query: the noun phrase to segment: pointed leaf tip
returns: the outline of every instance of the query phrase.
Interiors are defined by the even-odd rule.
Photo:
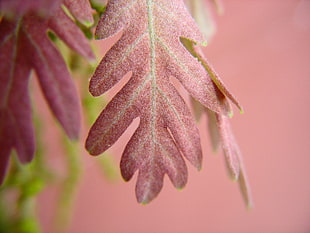
[[[201,48],[198,46],[194,45],[192,49],[192,53],[193,53],[195,57],[197,57],[200,62],[206,70],[214,83],[217,87],[222,93],[225,96],[233,103],[234,103],[239,110],[240,111],[244,110],[243,109],[236,97],[227,89],[224,83],[219,76],[215,71],[211,65],[205,57],[203,52]],[[231,113],[227,114],[230,115],[230,114]]]
[[[92,21],[82,21],[81,23],[88,28],[90,28],[94,23],[93,19]]]

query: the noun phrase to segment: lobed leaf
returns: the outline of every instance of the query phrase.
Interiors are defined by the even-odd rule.
[[[148,0],[110,0],[105,12],[96,29],[96,37],[102,39],[110,37],[121,31],[122,35],[118,41],[107,53],[98,66],[90,82],[90,91],[94,96],[98,96],[106,92],[124,77],[128,72],[132,74],[128,82],[111,101],[102,112],[90,130],[86,143],[87,150],[93,155],[97,155],[108,149],[122,134],[136,117],[140,117],[140,124],[126,147],[121,160],[121,170],[124,180],[130,180],[135,171],[139,171],[136,189],[137,202],[147,203],[156,197],[162,188],[164,175],[167,174],[176,188],[182,188],[187,182],[187,170],[182,155],[200,170],[202,158],[199,134],[194,121],[184,101],[170,82],[170,77],[175,77],[193,97],[206,107],[219,114],[225,114],[227,106],[219,97],[221,93],[199,61],[193,57],[181,42],[181,38],[186,38],[197,44],[205,43],[202,35],[184,5],[183,0],[160,0],[156,1]]]
[[[51,28],[67,43],[75,50],[88,58],[94,57],[82,33],[72,20],[68,18],[58,4],[57,7],[53,4],[54,15],[50,16],[42,17],[41,12],[23,12],[23,15],[18,15],[13,19],[4,17],[0,23],[0,125],[0,155],[1,159],[0,172],[0,184],[4,177],[6,166],[11,150],[15,148],[21,162],[28,162],[32,159],[35,148],[30,99],[28,89],[30,73],[32,69],[36,72],[42,90],[51,110],[64,129],[68,136],[73,139],[79,137],[80,125],[80,105],[78,95],[74,83],[71,78],[63,58],[47,36],[47,31]],[[28,8],[29,1],[24,1]],[[37,4],[43,4],[43,1],[38,1]],[[7,1],[2,2],[7,4]]]

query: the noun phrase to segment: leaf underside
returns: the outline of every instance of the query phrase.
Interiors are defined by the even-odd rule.
[[[0,184],[4,177],[6,166],[11,150],[15,148],[21,162],[28,162],[32,159],[35,148],[34,131],[32,121],[32,113],[30,97],[28,90],[29,81],[31,70],[36,72],[42,90],[51,110],[70,138],[78,138],[80,129],[80,105],[78,95],[73,81],[70,76],[63,58],[48,37],[47,31],[51,29],[72,48],[87,58],[92,59],[94,56],[83,34],[69,17],[65,15],[59,4],[58,7],[52,6],[55,11],[54,16],[43,18],[41,10],[39,14],[33,12],[25,13],[21,16],[17,15],[14,19],[10,19],[3,18],[0,23],[0,123],[0,151],[1,165]],[[26,7],[30,8],[29,1],[25,1]],[[43,5],[47,1],[38,1],[38,5],[42,2]]]
[[[122,35],[118,41],[107,53],[97,68],[90,82],[90,91],[94,96],[98,96],[106,92],[124,77],[127,73],[132,72],[130,80],[114,97],[102,112],[90,130],[86,143],[87,150],[93,155],[97,155],[108,149],[123,133],[135,118],[140,118],[139,126],[125,148],[121,161],[121,170],[123,178],[128,182],[136,171],[139,170],[136,188],[136,195],[139,203],[148,203],[157,196],[163,185],[163,178],[166,173],[175,187],[180,188],[184,187],[187,181],[187,170],[183,156],[197,169],[201,168],[202,157],[199,134],[190,112],[184,101],[170,81],[170,77],[175,77],[193,97],[206,107],[217,113],[222,114],[226,113],[226,103],[217,97],[221,93],[199,61],[193,57],[183,45],[179,39],[185,38],[197,44],[203,44],[204,40],[194,21],[187,11],[182,0],[159,0],[155,1],[147,0],[110,0],[105,13],[99,22],[96,32],[96,37],[102,39],[110,37],[121,31]]]

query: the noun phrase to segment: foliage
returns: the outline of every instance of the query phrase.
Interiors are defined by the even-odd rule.
[[[235,98],[228,92],[223,83],[218,77],[210,74],[208,69],[199,63],[197,58],[201,60],[196,44],[205,44],[203,36],[188,12],[182,0],[165,1],[117,0],[112,0],[108,3],[106,11],[98,24],[96,31],[96,37],[102,39],[110,37],[121,32],[121,37],[105,56],[97,68],[90,82],[90,91],[94,96],[98,96],[106,92],[123,78],[127,73],[131,72],[131,78],[106,107],[102,112],[90,130],[86,143],[87,150],[94,155],[98,155],[108,149],[122,134],[135,118],[139,117],[140,121],[139,125],[126,147],[121,160],[121,170],[123,178],[127,181],[131,179],[135,171],[139,170],[136,188],[137,202],[148,203],[157,196],[163,185],[163,178],[166,173],[176,188],[183,188],[187,181],[187,170],[183,156],[191,162],[196,168],[200,170],[202,158],[199,135],[193,119],[184,101],[170,81],[171,77],[176,78],[195,99],[218,116],[223,117],[231,114],[231,109],[226,97],[230,98],[237,106],[241,108]],[[236,180],[239,175],[239,161],[230,153],[226,153],[230,169],[233,173]],[[233,151],[234,143],[226,145],[229,152]],[[225,135],[229,134],[225,128],[221,128]]]
[[[81,110],[79,96],[66,64],[62,47],[54,46],[59,39],[80,55],[90,60],[95,60],[88,41],[93,37],[92,25],[99,20],[95,35],[96,39],[105,39],[120,33],[120,38],[107,53],[97,67],[90,81],[89,91],[94,96],[101,96],[122,80],[125,75],[130,75],[130,79],[105,107],[90,130],[85,145],[90,154],[99,155],[111,147],[126,130],[135,118],[139,118],[139,125],[124,150],[120,164],[122,177],[128,182],[137,170],[136,198],[138,202],[146,204],[153,200],[162,189],[164,177],[166,173],[177,190],[183,188],[186,184],[188,176],[184,158],[199,170],[202,165],[202,152],[198,130],[190,110],[172,82],[174,78],[185,88],[192,99],[193,106],[197,119],[204,113],[208,115],[209,129],[213,147],[222,146],[230,176],[234,180],[238,181],[247,206],[252,207],[250,191],[240,150],[230,127],[229,119],[232,115],[231,101],[242,112],[242,108],[236,98],[231,94],[205,57],[200,46],[207,45],[203,33],[210,38],[214,32],[214,22],[204,0],[186,0],[191,15],[182,0],[110,0],[107,5],[105,0],[16,0],[1,0],[0,5],[0,166],[0,183],[3,182],[9,161],[11,160],[10,175],[0,189],[0,230],[22,232],[40,232],[40,227],[35,216],[34,205],[36,196],[54,177],[50,172],[43,154],[40,120],[35,119],[36,127],[33,126],[31,96],[29,89],[29,81],[32,69],[36,74],[42,91],[52,112],[70,139],[79,138],[81,119]],[[80,151],[79,142],[71,143],[63,136],[62,141],[66,152],[67,176],[62,182],[58,223],[65,224],[69,218],[68,210],[72,205],[72,197],[76,189],[82,167],[79,159]],[[82,90],[81,95],[84,106],[84,114],[91,122],[101,105]],[[17,192],[17,214],[12,212],[5,213],[7,195],[12,190]],[[84,72],[85,66],[78,64],[76,53],[68,63],[71,71]],[[100,161],[105,170],[111,173],[115,173],[111,160]],[[201,27],[206,26],[207,30],[199,29],[193,17]],[[35,154],[35,159],[29,164]]]
[[[0,24],[0,77],[1,81],[0,86],[0,157],[1,161],[0,166],[0,183],[3,180],[10,153],[14,147],[21,162],[29,162],[33,157],[35,149],[35,139],[32,121],[30,97],[28,91],[28,85],[31,69],[35,70],[45,97],[53,113],[62,126],[69,137],[73,139],[78,138],[80,129],[80,104],[78,94],[63,59],[60,54],[51,42],[47,35],[47,31],[51,30],[69,46],[76,51],[87,58],[93,59],[94,57],[87,40],[77,26],[69,17],[60,6],[60,2],[55,1],[48,14],[43,17],[39,7],[47,2],[42,0],[32,5],[33,1],[25,1],[17,12],[20,14],[13,18],[8,17],[4,17]],[[89,4],[86,0],[74,1],[66,0],[64,3],[75,18],[87,24],[92,24],[92,18]],[[2,8],[9,8],[14,1],[3,1]],[[35,9],[36,11],[29,11]]]

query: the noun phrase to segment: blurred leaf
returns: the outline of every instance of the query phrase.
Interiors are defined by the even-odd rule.
[[[0,88],[0,184],[2,182],[5,174],[8,161],[11,150],[15,148],[19,158],[22,163],[29,162],[33,157],[35,149],[34,129],[32,123],[32,115],[28,85],[31,69],[35,70],[45,97],[49,105],[51,110],[64,129],[68,136],[72,139],[78,138],[80,129],[80,105],[78,95],[74,83],[71,78],[63,59],[60,54],[53,45],[47,34],[50,29],[70,47],[82,55],[89,59],[93,59],[94,57],[87,40],[74,22],[64,13],[59,1],[55,1],[52,5],[50,12],[42,17],[41,10],[50,5],[46,5],[48,1],[41,0],[34,3],[34,1],[18,1],[16,0],[10,1],[5,0],[1,2],[1,10],[16,9],[13,13],[17,14],[13,19],[4,17],[0,22],[0,80],[1,78]],[[73,15],[83,22],[86,20],[91,21],[92,17],[91,13],[90,4],[84,0],[80,0],[77,2],[84,2],[83,9],[77,9],[76,2],[65,1],[68,8],[73,11]],[[48,34],[53,38],[52,33]]]

